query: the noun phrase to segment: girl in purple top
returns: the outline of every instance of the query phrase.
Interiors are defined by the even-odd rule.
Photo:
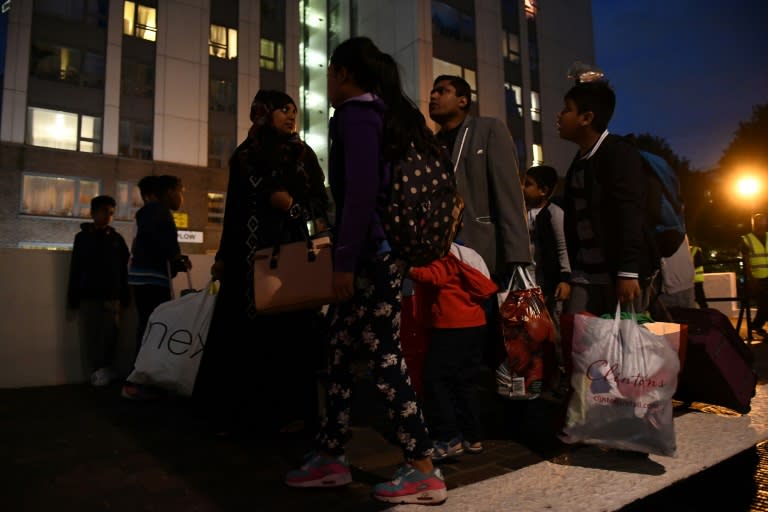
[[[356,36],[340,44],[331,56],[328,77],[328,96],[335,110],[329,129],[331,139],[329,177],[336,213],[333,286],[338,300],[330,312],[329,354],[330,360],[326,416],[317,438],[316,451],[310,454],[301,468],[287,473],[286,484],[297,487],[334,487],[351,483],[351,476],[343,447],[349,436],[350,411],[353,376],[349,366],[354,352],[362,353],[387,405],[388,413],[407,462],[396,474],[393,480],[374,486],[373,496],[383,502],[437,504],[447,499],[446,487],[441,472],[431,464],[432,444],[404,362],[400,342],[400,293],[405,264],[391,255],[378,213],[389,197],[390,163],[402,157],[411,142],[422,152],[439,154],[441,148],[419,110],[402,91],[397,65],[391,56],[380,51],[370,39]]]

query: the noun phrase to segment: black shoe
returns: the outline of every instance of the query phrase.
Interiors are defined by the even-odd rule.
[[[757,329],[753,329],[753,332],[763,338],[765,338],[767,335],[768,337],[768,332],[764,329],[763,328],[759,328]]]

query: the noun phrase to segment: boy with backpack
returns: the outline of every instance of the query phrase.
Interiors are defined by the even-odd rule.
[[[598,315],[614,312],[617,301],[624,304],[633,303],[637,312],[645,311],[648,301],[647,293],[650,280],[659,267],[659,259],[647,211],[648,176],[640,152],[623,137],[609,134],[607,128],[615,107],[615,94],[606,81],[577,82],[564,96],[564,107],[556,119],[560,137],[578,144],[578,151],[566,175],[564,201],[566,241],[572,270],[571,281],[572,289],[567,311],[574,313],[586,311]]]
[[[121,309],[129,304],[129,291],[127,279],[129,252],[124,238],[110,225],[115,212],[116,202],[114,198],[104,195],[92,198],[90,215],[94,221],[81,224],[81,231],[75,235],[69,273],[68,308],[79,310],[80,330],[90,369],[90,384],[96,387],[107,386],[115,377],[114,360],[121,319]]]

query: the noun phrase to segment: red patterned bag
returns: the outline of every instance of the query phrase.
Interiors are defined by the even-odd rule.
[[[541,288],[536,286],[525,268],[518,267],[511,279],[507,292],[500,294],[500,316],[503,339],[507,357],[496,370],[497,393],[512,399],[533,399],[538,397],[542,391],[544,376],[544,361],[545,343],[554,343],[556,339],[556,330],[546,306]]]

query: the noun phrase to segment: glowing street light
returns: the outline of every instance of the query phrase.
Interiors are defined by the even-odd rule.
[[[739,179],[736,184],[736,188],[738,195],[745,199],[754,199],[760,191],[761,187],[761,182],[756,178],[751,176],[747,176]]]

